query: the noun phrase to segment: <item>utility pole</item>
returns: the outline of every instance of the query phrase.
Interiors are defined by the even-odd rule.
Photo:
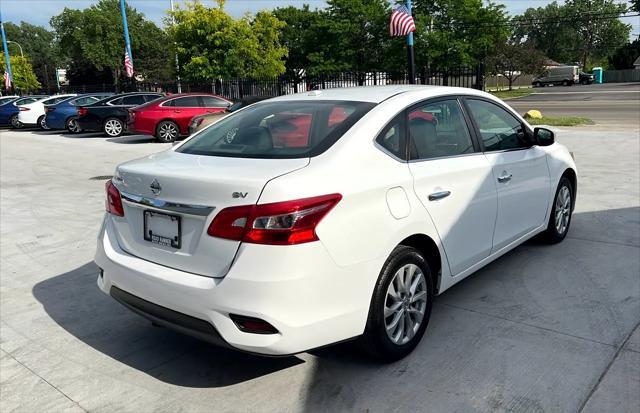
[[[178,93],[182,93],[181,84],[181,80],[179,72],[180,70],[178,56],[177,51],[176,49],[175,58],[176,73],[177,85],[177,91]],[[174,1],[170,0],[171,10],[173,14],[174,11]],[[172,22],[174,26],[175,24],[175,18],[172,13]],[[177,43],[174,42],[174,46],[175,44],[177,47]]]
[[[414,49],[414,43],[413,32],[410,32],[407,36],[407,56],[408,60],[409,84],[415,84],[416,76],[415,68]],[[406,7],[410,15],[412,15],[412,0],[406,0]]]

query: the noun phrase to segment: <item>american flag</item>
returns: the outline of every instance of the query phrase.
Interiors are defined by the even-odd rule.
[[[10,89],[11,87],[11,79],[9,75],[8,71],[5,71],[3,76],[4,80],[4,84],[6,89]]]
[[[127,77],[132,77],[134,72],[133,69],[133,64],[129,55],[128,50],[125,49],[124,62],[125,69]]]
[[[399,5],[392,11],[390,23],[390,36],[405,36],[412,32],[416,30],[415,24],[412,16],[407,8],[403,5]]]

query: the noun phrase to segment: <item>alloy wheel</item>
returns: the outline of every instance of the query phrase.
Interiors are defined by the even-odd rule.
[[[79,133],[80,131],[81,130],[78,122],[77,119],[72,118],[68,120],[67,125],[67,130],[72,133]]]
[[[47,126],[46,121],[46,116],[45,118],[44,116],[40,118],[39,125],[41,129],[45,130],[49,130],[50,128]]]
[[[105,123],[104,128],[107,135],[112,136],[119,136],[122,132],[123,127],[121,123],[121,122],[115,119],[110,119]]]
[[[22,123],[18,120],[18,115],[13,115],[10,120],[11,126],[14,128],[18,128],[22,127]]]
[[[571,192],[567,186],[562,186],[559,191],[556,199],[555,208],[555,226],[558,234],[562,235],[567,229],[569,224],[571,209]]]
[[[384,308],[384,319],[387,335],[394,344],[401,345],[408,343],[415,335],[419,329],[425,315],[427,300],[427,288],[425,276],[420,268],[414,264],[406,264],[396,271],[387,290]]]
[[[161,140],[167,142],[174,141],[178,136],[178,130],[175,124],[167,122],[160,125],[158,134]]]

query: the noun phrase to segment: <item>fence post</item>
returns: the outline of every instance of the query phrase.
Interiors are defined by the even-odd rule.
[[[476,83],[475,88],[479,90],[484,90],[484,85],[485,67],[484,62],[480,62],[477,66],[476,73]]]

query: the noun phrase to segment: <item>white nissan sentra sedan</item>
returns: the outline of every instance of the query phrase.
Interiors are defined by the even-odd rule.
[[[533,127],[496,97],[470,89],[403,85],[325,90],[280,97],[251,105],[212,125],[171,149],[120,165],[106,186],[107,212],[100,234],[95,262],[101,269],[97,285],[123,305],[157,323],[223,346],[266,355],[287,355],[357,337],[368,352],[383,359],[396,360],[408,354],[420,341],[427,326],[434,297],[492,261],[536,235],[550,243],[562,241],[568,232],[577,190],[577,170],[569,150],[554,141],[554,132]]]

